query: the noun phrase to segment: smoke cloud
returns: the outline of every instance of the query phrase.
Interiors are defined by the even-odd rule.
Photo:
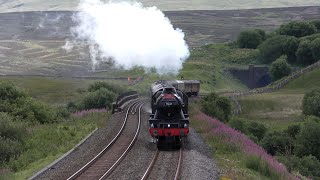
[[[134,2],[126,2],[122,1],[114,2],[104,2],[100,0],[81,0],[78,8],[79,12],[74,15],[73,19],[77,25],[71,29],[75,41],[81,41],[89,44],[89,51],[94,69],[102,61],[112,61],[117,65],[128,69],[134,66],[143,66],[147,68],[155,67],[159,73],[169,73],[167,72],[177,73],[182,66],[183,61],[187,59],[189,55],[189,50],[184,38],[184,34],[181,29],[175,29],[168,18],[156,7],[143,7],[142,3]]]

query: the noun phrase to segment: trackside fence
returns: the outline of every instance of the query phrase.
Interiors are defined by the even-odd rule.
[[[139,95],[137,91],[130,91],[125,93],[124,93],[118,96],[116,100],[117,101],[112,104],[112,113],[118,112],[122,111],[124,105],[129,101],[135,99],[137,99]]]

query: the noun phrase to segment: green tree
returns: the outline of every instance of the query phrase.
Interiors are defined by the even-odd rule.
[[[319,33],[320,30],[320,20],[313,20],[309,23],[313,24],[317,29]]]
[[[306,121],[301,128],[301,130],[297,136],[296,138],[295,147],[295,154],[300,157],[311,155],[315,156],[319,161],[320,157],[320,153],[319,149],[320,145],[320,123],[318,118],[310,117],[306,119]]]
[[[242,31],[238,37],[238,41],[237,39],[240,48],[244,48],[253,49],[257,48],[258,45],[263,41],[262,37],[259,32],[258,32],[254,30],[245,30],[247,31]]]
[[[262,58],[263,63],[270,63],[274,61],[282,55],[284,54],[284,48],[286,41],[287,43],[288,36],[278,35],[277,35],[270,38],[269,38],[260,45],[259,44],[258,48],[260,51]]]
[[[299,39],[295,37],[291,36],[287,36],[285,41],[283,43],[282,50],[284,55],[287,55],[288,59],[288,62],[291,63],[295,63],[297,58],[296,57],[296,52],[299,46]]]
[[[320,37],[312,41],[311,46],[311,50],[313,59],[316,61],[320,60]]]
[[[111,105],[114,100],[115,100],[116,94],[109,90],[104,88],[100,88],[99,90],[92,92],[88,92],[86,96],[83,98],[82,103],[82,109],[86,109],[103,108],[107,108],[107,107],[111,108]]]
[[[124,92],[126,90],[121,87],[121,86],[114,84],[101,81],[97,81],[99,82],[96,82],[92,84],[90,84],[88,90],[89,92],[93,92],[98,90],[102,88],[108,89],[109,90],[117,94],[120,94]]]
[[[225,97],[221,97],[214,93],[210,93],[210,94],[204,97],[201,102],[201,106],[203,111],[209,115],[217,118],[222,121],[228,121],[230,117],[231,113],[231,103],[229,99]]]
[[[279,33],[282,35],[294,36],[299,38],[300,37],[307,36],[313,34],[317,32],[317,28],[311,23],[303,21],[294,21],[289,23],[281,25],[279,29]]]
[[[282,78],[283,77],[288,76],[291,72],[291,68],[289,64],[287,62],[287,58],[286,56],[282,56],[279,58],[271,64],[270,72],[273,79],[273,80],[277,80]]]
[[[316,180],[319,179],[320,175],[320,161],[315,157],[311,155],[307,155],[309,156],[303,156],[302,158],[295,156],[283,156],[279,158],[281,162],[283,162],[290,172],[292,171],[296,171],[300,173],[304,176],[309,177]]]
[[[273,155],[280,154],[291,155],[294,148],[294,142],[293,138],[287,135],[286,133],[282,132],[269,132],[271,133],[267,133],[261,141],[261,144],[266,151],[270,154]]]
[[[267,36],[266,32],[264,30],[260,29],[254,29],[254,31],[255,31],[260,34],[260,35],[262,39],[262,41],[266,40]]]
[[[311,45],[311,41],[307,40],[303,40],[305,41],[300,42],[297,52],[296,51],[297,61],[298,63],[304,65],[309,65],[314,63],[315,61],[312,55]]]
[[[247,127],[247,131],[248,133],[253,135],[253,136],[257,137],[258,140],[261,140],[264,136],[267,131],[267,129],[263,124],[255,122],[251,122],[249,123],[248,123]]]
[[[313,115],[319,117],[320,117],[320,89],[316,89],[306,93],[304,96],[302,104],[303,113],[306,115]]]

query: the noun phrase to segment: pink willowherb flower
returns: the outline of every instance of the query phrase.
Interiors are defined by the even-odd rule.
[[[297,178],[288,172],[285,166],[278,162],[274,157],[269,154],[260,146],[255,143],[244,134],[241,132],[232,128],[229,126],[216,119],[211,117],[200,111],[198,111],[194,117],[194,119],[198,120],[205,121],[212,125],[212,127],[209,133],[217,137],[221,138],[224,142],[228,143],[237,147],[244,153],[248,155],[254,155],[260,158],[266,162],[270,169],[274,170],[276,172],[282,177],[285,179],[297,179]]]

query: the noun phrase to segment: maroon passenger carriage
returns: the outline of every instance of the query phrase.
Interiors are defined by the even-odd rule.
[[[187,136],[189,132],[188,102],[188,96],[182,91],[176,88],[171,85],[166,83],[166,81],[158,81],[153,83],[151,87],[151,105],[152,113],[149,119],[149,131],[151,136],[156,139],[157,146],[158,148],[166,146],[180,148],[182,138]]]

